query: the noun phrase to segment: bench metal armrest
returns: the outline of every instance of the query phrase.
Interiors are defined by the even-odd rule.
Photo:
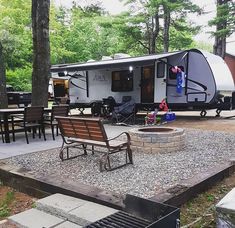
[[[108,142],[116,139],[120,137],[120,136],[125,134],[127,137],[128,144],[130,141],[130,136],[128,132],[122,132],[122,133],[115,137],[108,139]]]

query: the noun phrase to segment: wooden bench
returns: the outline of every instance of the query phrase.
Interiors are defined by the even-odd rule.
[[[124,166],[128,164],[133,164],[132,155],[132,151],[130,147],[130,137],[128,133],[124,132],[117,136],[113,138],[108,138],[102,122],[100,119],[94,118],[65,117],[58,116],[56,117],[63,141],[60,151],[60,157],[62,161],[70,159],[81,156],[82,154],[71,157],[69,155],[69,149],[72,147],[76,147],[81,148],[84,152],[82,155],[86,155],[89,150],[94,154],[94,152],[98,152],[102,153],[99,163],[100,163],[100,171],[107,170],[113,170]],[[110,155],[117,153],[122,153],[125,152],[125,163],[111,168]],[[64,152],[65,148],[67,151],[67,158],[64,158]],[[119,137],[125,138],[125,141],[117,140]],[[124,134],[127,137],[123,137]]]

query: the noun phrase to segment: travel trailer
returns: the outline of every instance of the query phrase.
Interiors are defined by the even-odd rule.
[[[114,55],[114,58],[107,58],[101,61],[89,61],[85,63],[81,63],[57,65],[52,66],[51,71],[53,75],[66,76],[70,76],[69,83],[69,97],[71,107],[81,109],[99,104],[106,98],[110,98],[114,99],[116,103],[122,103],[123,97],[131,97],[135,102],[137,110],[149,110],[157,108],[164,99],[171,110],[201,110],[201,116],[206,116],[206,109],[217,109],[217,116],[223,110],[230,110],[235,107],[235,87],[231,73],[222,58],[213,54],[195,49],[181,51],[136,57],[129,57],[120,55]],[[223,96],[224,90],[230,95]]]

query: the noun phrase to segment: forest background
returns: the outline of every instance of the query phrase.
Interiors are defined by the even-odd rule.
[[[165,1],[149,0],[147,4],[141,4],[145,1],[126,0],[125,2],[131,10],[114,15],[110,15],[99,3],[89,5],[81,6],[74,2],[70,8],[56,5],[51,0],[50,15],[50,30],[51,64],[57,64],[77,62],[83,62],[92,59],[98,60],[105,56],[111,56],[116,53],[127,53],[134,56],[193,48],[200,48],[211,52],[214,44],[201,43],[194,41],[193,37],[200,32],[200,27],[188,20],[188,14],[193,14],[198,15],[203,13],[202,9],[188,0]],[[0,0],[0,39],[4,49],[5,55],[7,83],[13,86],[15,90],[31,91],[32,77],[32,33],[31,10],[31,0],[16,0],[12,1],[4,0]]]

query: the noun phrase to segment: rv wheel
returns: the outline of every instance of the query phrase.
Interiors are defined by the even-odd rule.
[[[202,110],[200,114],[201,117],[205,117],[207,113],[207,111],[206,110]]]

